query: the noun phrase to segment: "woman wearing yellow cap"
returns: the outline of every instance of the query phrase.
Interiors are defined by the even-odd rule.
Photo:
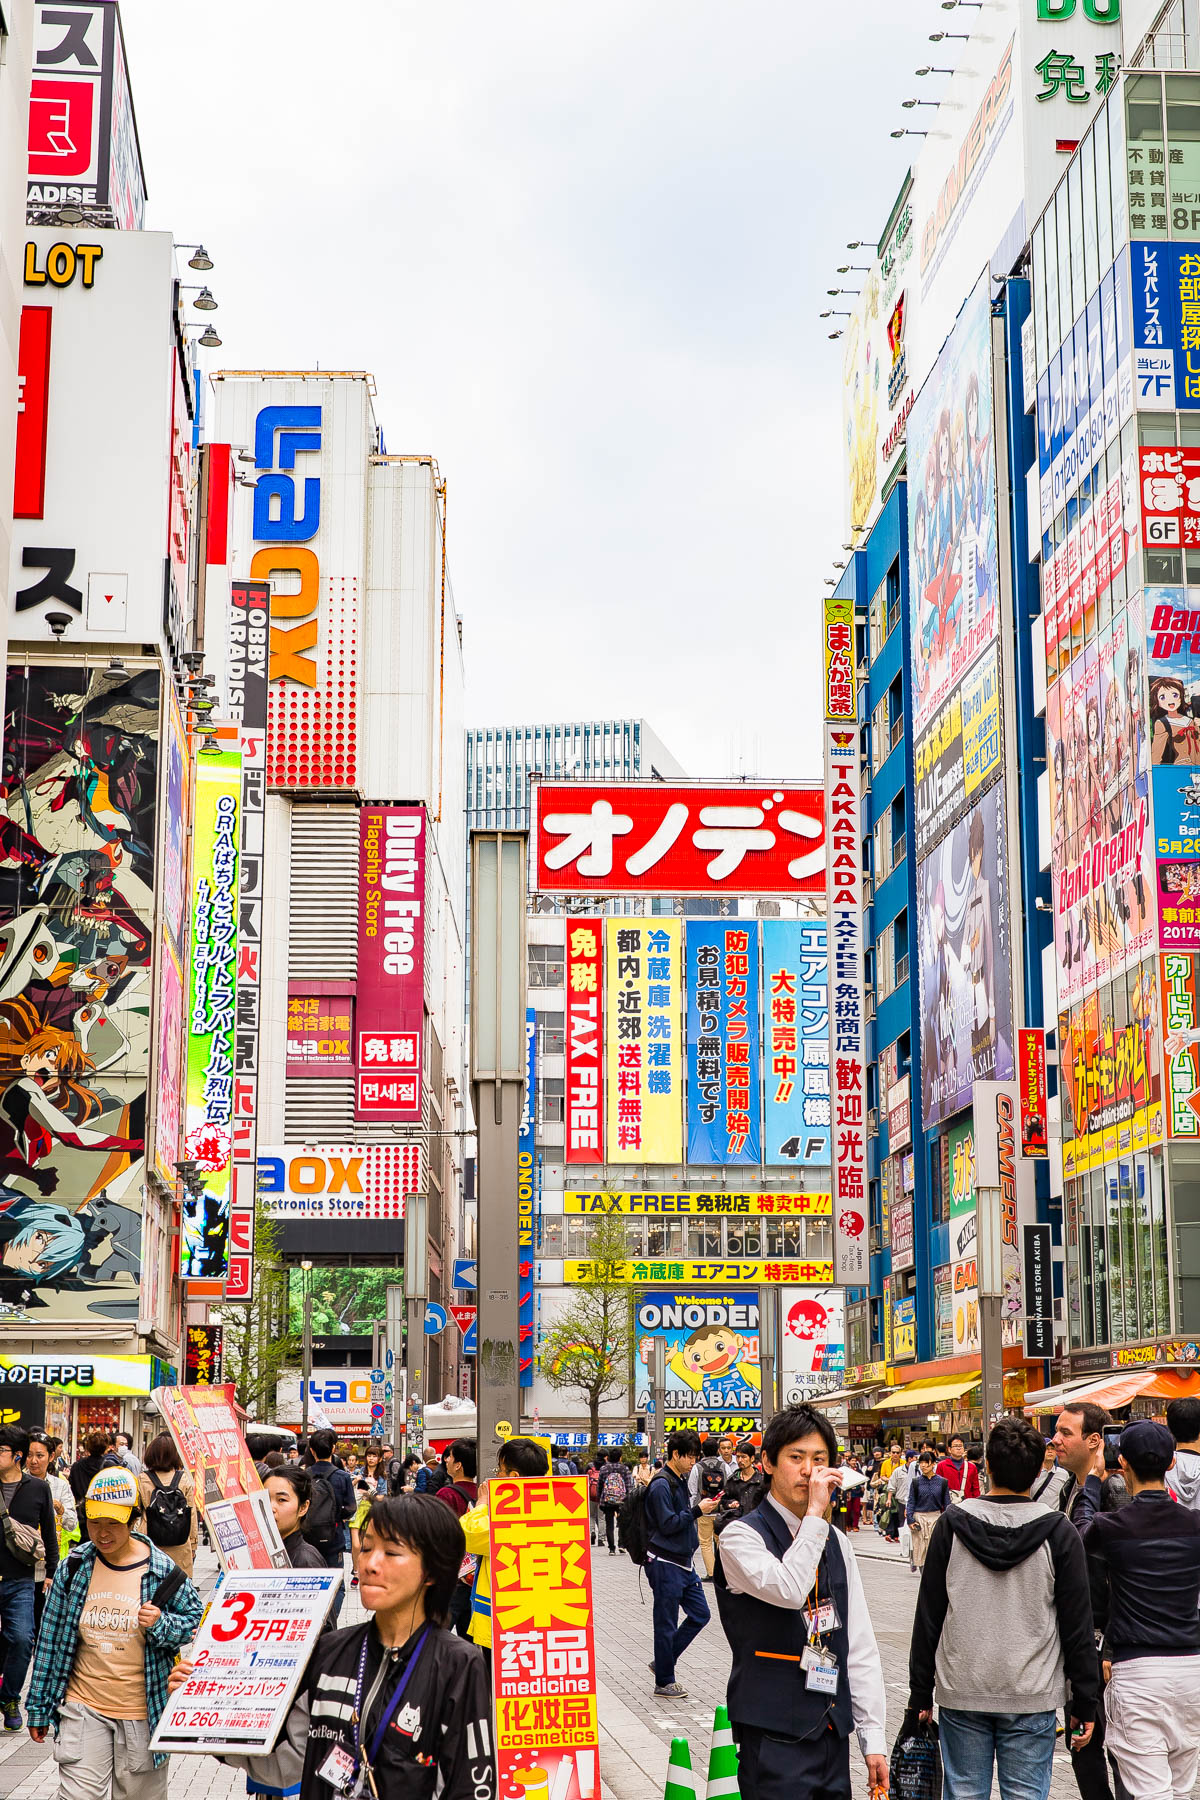
[[[78,1546],[58,1569],[46,1600],[26,1708],[31,1738],[41,1743],[53,1728],[60,1786],[58,1800],[95,1800],[107,1793],[114,1800],[167,1800],[168,1758],[150,1751],[150,1739],[167,1700],[167,1678],[179,1648],[193,1637],[202,1615],[202,1602],[190,1579],[158,1548],[134,1528],[142,1513],[135,1477],[124,1467],[107,1467],[94,1474],[83,1502],[91,1541]]]

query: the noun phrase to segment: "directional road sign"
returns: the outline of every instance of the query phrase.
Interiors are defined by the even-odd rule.
[[[477,1267],[475,1259],[455,1259],[453,1266],[452,1286],[459,1289],[475,1289],[477,1285]]]
[[[437,1335],[444,1331],[447,1325],[448,1319],[446,1311],[440,1304],[426,1301],[424,1315],[424,1330],[426,1335]]]
[[[473,1356],[477,1354],[477,1323],[473,1320],[464,1336],[462,1347],[462,1351],[465,1356]]]

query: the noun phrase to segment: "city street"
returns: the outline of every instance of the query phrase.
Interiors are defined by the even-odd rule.
[[[690,1692],[686,1701],[656,1701],[646,1665],[651,1651],[651,1600],[647,1584],[626,1557],[612,1558],[603,1550],[594,1559],[600,1680],[601,1760],[604,1800],[662,1800],[671,1737],[684,1734],[690,1741],[693,1765],[704,1782],[714,1707],[723,1700],[730,1662],[725,1639],[714,1613],[713,1621],[685,1656],[678,1675]],[[882,1654],[887,1690],[890,1741],[898,1724],[906,1696],[909,1633],[918,1583],[903,1560],[873,1532],[863,1531],[854,1540]],[[0,1740],[0,1800],[52,1800],[58,1789],[51,1753],[22,1734]],[[243,1777],[208,1757],[173,1759],[169,1800],[224,1800],[244,1793]],[[1051,1788],[1052,1800],[1073,1800],[1076,1790],[1060,1740]],[[202,1551],[198,1567],[202,1591],[208,1592],[215,1574],[215,1557]],[[342,1614],[348,1624],[364,1616],[352,1594]],[[852,1770],[856,1787],[866,1778],[860,1757],[852,1750]]]

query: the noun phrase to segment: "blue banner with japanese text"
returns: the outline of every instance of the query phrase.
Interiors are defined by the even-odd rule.
[[[829,1083],[828,964],[826,920],[764,920],[761,925],[764,1058],[763,1162],[767,1164],[828,1167],[831,1161],[831,1105]]]
[[[758,927],[755,921],[688,920],[686,927],[686,972],[688,1015],[688,1162],[694,1164],[727,1165],[759,1164],[761,1155]]]

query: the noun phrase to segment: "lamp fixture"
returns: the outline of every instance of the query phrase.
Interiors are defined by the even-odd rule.
[[[936,32],[929,35],[929,42],[938,43],[949,40],[955,40],[969,42],[968,34],[961,34],[945,32]]]
[[[129,672],[126,664],[118,654],[110,658],[108,665],[108,671],[113,674],[125,675]]]
[[[194,284],[181,284],[181,291],[193,291],[198,293],[197,299],[192,302],[193,308],[200,311],[209,312],[217,309],[218,304],[207,286],[198,287]]]
[[[851,296],[856,296],[861,293],[862,289],[853,290],[839,289],[825,290],[830,297]]]
[[[200,346],[206,348],[216,348],[221,346],[223,341],[210,323],[197,341]]]
[[[956,72],[950,69],[932,66],[924,66],[913,71],[917,77],[926,77],[932,74],[947,75],[951,76]]]
[[[869,272],[870,265],[841,265],[837,267],[836,273],[843,274],[850,272]]]
[[[831,341],[839,338],[844,334],[840,328],[827,334]]]
[[[83,223],[85,216],[82,208],[75,204],[68,202],[59,208],[56,215],[57,223],[70,226]]]
[[[852,316],[850,312],[846,310],[825,309],[818,314],[821,319],[825,319],[836,316],[847,317],[847,318]]]
[[[936,108],[940,103],[936,101],[914,98],[907,98],[901,102],[902,107],[908,111],[918,106],[931,106]]]
[[[179,243],[175,247],[179,249],[191,249],[194,253],[188,260],[188,267],[195,271],[204,272],[211,270],[214,265],[205,248],[202,244],[193,245]]]
[[[924,137],[928,135],[926,131],[913,130],[906,128],[894,129],[890,134],[893,139],[899,139],[909,135]]]
[[[942,10],[952,11],[960,6],[982,9],[983,0],[941,0]]]
[[[221,746],[210,728],[206,733],[200,748],[200,754],[218,754]]]
[[[55,611],[45,614],[45,621],[55,639],[61,639],[71,622],[71,615],[65,612]]]

